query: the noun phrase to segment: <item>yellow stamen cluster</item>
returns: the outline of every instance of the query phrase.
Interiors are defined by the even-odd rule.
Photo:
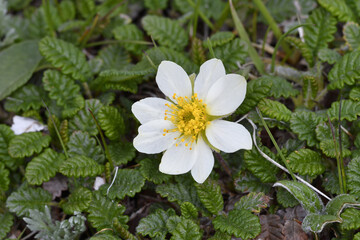
[[[177,97],[175,93],[172,98],[175,104],[165,104],[169,109],[165,110],[165,120],[170,120],[177,128],[169,130],[164,128],[164,137],[166,133],[179,131],[181,134],[179,138],[174,140],[180,140],[176,145],[177,147],[179,142],[185,142],[186,140],[185,146],[190,146],[190,150],[192,149],[191,146],[197,139],[199,134],[204,131],[208,123],[206,111],[206,104],[203,103],[202,100],[197,98],[196,92],[191,98],[187,97]]]

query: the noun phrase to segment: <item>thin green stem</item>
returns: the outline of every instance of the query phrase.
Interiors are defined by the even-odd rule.
[[[91,109],[88,108],[88,110],[93,118],[97,127],[98,131],[99,131],[100,135],[104,148],[106,154],[105,154],[107,158],[109,161],[111,167],[113,170],[115,166],[111,158],[111,157],[108,147],[106,143],[105,138],[100,126]]]
[[[206,24],[213,30],[214,30],[214,26],[211,22],[199,8],[198,15],[199,13],[199,15]],[[195,3],[191,0],[187,0],[187,1],[192,8],[195,9],[196,7]]]
[[[268,34],[270,31],[270,27],[268,27],[265,33],[265,34],[262,45],[261,52],[261,56],[264,56],[265,50],[265,46]]]
[[[264,67],[264,65],[261,59],[253,46],[247,33],[241,21],[238,16],[234,7],[232,3],[232,0],[229,0],[230,7],[233,20],[235,24],[235,26],[241,39],[245,41],[246,42],[248,46],[248,50],[250,57],[254,63],[254,64],[256,68],[259,72],[261,75],[265,74]]]
[[[274,49],[273,56],[272,54],[271,69],[271,73],[273,73],[275,69],[275,63],[276,55],[277,51],[280,46],[283,39],[287,36],[294,30],[300,27],[305,26],[310,24],[300,24],[298,25],[297,25],[291,28],[285,33],[280,37]]]
[[[216,31],[220,29],[228,17],[229,12],[230,8],[230,6],[228,2],[227,1],[226,5],[222,11],[220,16],[218,20],[216,22],[214,27],[214,31]]]
[[[261,113],[257,107],[256,110],[261,120],[263,125],[264,125],[265,129],[267,132],[270,138],[276,149],[282,160],[289,172],[294,181],[296,181],[296,178],[288,164],[279,147],[276,141],[271,133],[271,132],[268,127]]]
[[[254,4],[256,5],[258,9],[264,17],[267,22],[268,23],[270,28],[273,30],[275,37],[279,40],[282,34],[280,29],[275,21],[266,7],[262,1],[263,0],[253,0]],[[281,44],[286,54],[291,54],[290,49],[290,47],[285,43],[287,42],[284,42]]]
[[[195,10],[194,8],[193,21],[193,34],[192,32],[193,37],[196,37],[197,28],[198,22],[199,8],[201,1],[202,0],[197,0]]]
[[[215,54],[213,50],[211,41],[208,37],[207,39],[208,45],[209,52],[210,50],[210,56],[211,54],[212,58],[216,58]]]
[[[92,99],[92,94],[89,86],[87,82],[83,82],[82,84],[84,88],[86,96],[90,99]]]
[[[53,37],[57,36],[56,35],[54,27],[54,23],[53,23],[50,11],[50,4],[49,0],[42,0],[43,9],[44,9],[45,20],[50,32]]]
[[[344,185],[344,181],[342,177],[341,165],[340,156],[338,150],[337,142],[336,140],[335,131],[332,123],[331,122],[329,115],[327,115],[329,124],[330,126],[331,131],[334,144],[336,158],[337,162],[338,177],[339,179],[340,191],[343,195],[345,192]]]
[[[339,118],[338,125],[339,143],[339,150],[340,164],[341,165],[337,166],[341,168],[341,177],[342,177],[344,193],[348,192],[347,191],[346,176],[345,172],[343,156],[342,151],[342,139],[341,122],[341,110],[342,104],[341,106],[342,100],[342,93],[340,92],[339,110]]]
[[[125,43],[130,43],[142,45],[153,45],[153,43],[151,42],[146,41],[132,40],[104,40],[106,41],[93,42],[86,45],[85,48],[97,46],[110,44]]]
[[[50,118],[52,122],[56,133],[63,150],[67,160],[69,158],[69,156],[66,149],[65,145],[62,139],[59,131],[54,120],[50,111],[44,100],[42,100],[43,104],[48,112],[49,116],[49,118]]]
[[[98,23],[99,19],[99,15],[96,15],[94,19],[90,28],[91,29],[86,29],[82,36],[80,38],[78,42],[79,42],[80,48],[83,48],[86,44],[91,36]]]

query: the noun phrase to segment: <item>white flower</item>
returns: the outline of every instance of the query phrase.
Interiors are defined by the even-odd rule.
[[[252,142],[250,134],[243,125],[219,119],[236,111],[244,99],[246,92],[246,81],[243,76],[236,74],[226,74],[222,61],[218,59],[211,59],[201,65],[199,74],[193,82],[182,68],[174,62],[168,61],[162,61],[158,68],[156,79],[158,87],[166,96],[168,100],[152,97],[143,99],[133,104],[132,111],[141,124],[138,131],[139,133],[133,142],[135,148],[140,152],[151,154],[159,153],[165,151],[158,169],[163,173],[176,175],[185,173],[191,170],[192,177],[199,183],[203,183],[210,174],[214,165],[214,160],[212,149],[230,153],[243,149],[252,149]]]
[[[45,129],[47,129],[47,127],[36,120],[15,115],[13,118],[13,123],[11,127],[11,128],[16,135],[19,135],[23,133],[30,132],[34,132],[41,131]]]

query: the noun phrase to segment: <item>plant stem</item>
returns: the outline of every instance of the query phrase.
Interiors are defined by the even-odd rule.
[[[199,15],[202,19],[211,29],[212,30],[214,30],[214,26],[211,22],[199,8],[198,13]],[[196,7],[195,3],[191,0],[187,0],[187,1],[192,8],[195,9],[196,9]]]
[[[270,131],[265,121],[264,120],[262,115],[258,108],[256,108],[256,110],[261,119],[262,123],[264,126],[270,138],[276,149],[282,160],[289,172],[294,181],[296,181],[296,178],[288,164],[279,147],[273,136]]]
[[[199,8],[201,1],[202,0],[197,0],[195,10],[194,8],[193,21],[193,27],[192,36],[195,37],[196,37],[197,28],[198,22]]]
[[[275,60],[277,51],[281,44],[282,40],[294,30],[300,27],[305,26],[310,24],[300,24],[298,25],[297,25],[291,28],[285,33],[280,37],[275,47],[274,52],[272,56],[271,67],[271,73],[273,73],[275,69]]]
[[[264,69],[264,65],[261,59],[255,49],[252,45],[249,37],[241,21],[238,16],[234,7],[232,3],[232,0],[229,0],[230,7],[233,20],[235,24],[235,26],[241,39],[245,41],[246,42],[248,46],[248,50],[250,57],[254,63],[256,68],[262,76],[265,73]]]
[[[331,122],[329,115],[327,115],[333,139],[335,150],[335,152],[337,163],[338,176],[339,180],[340,191],[342,194],[345,193],[344,188],[344,183],[342,175],[341,165],[340,156],[338,150],[337,142],[336,140],[335,131],[332,123]]]
[[[278,40],[279,41],[282,34],[277,24],[271,15],[262,1],[263,0],[253,0],[254,4],[256,5],[258,9],[264,17],[267,22],[268,23],[270,28],[273,30],[274,34]],[[284,42],[281,44],[283,48],[287,55],[290,55],[291,53],[289,46]]]
[[[68,154],[64,143],[59,132],[55,122],[49,109],[44,100],[42,100],[43,104],[48,112],[49,116],[49,118],[50,118],[52,122],[58,138],[62,147],[63,150],[67,160],[69,157],[69,155]]]
[[[208,45],[209,52],[210,50],[210,56],[211,54],[212,58],[216,58],[215,54],[213,50],[211,41],[208,37],[207,39]]]
[[[111,155],[110,155],[108,147],[106,143],[105,138],[98,122],[93,113],[91,109],[88,108],[88,110],[92,116],[95,122],[101,137],[102,142],[105,150],[105,153],[106,157],[109,161],[111,167],[113,170],[115,166],[111,158]]]
[[[227,163],[220,154],[221,153],[215,152],[214,153],[216,158],[219,162],[220,164],[223,168],[229,177],[232,177],[231,169],[229,167]]]
[[[344,192],[345,193],[347,192],[346,175],[344,165],[344,163],[342,151],[342,142],[341,119],[341,110],[342,104],[341,106],[342,100],[342,92],[340,92],[339,110],[339,116],[338,127],[339,141],[339,145],[340,163],[341,173],[342,177]]]

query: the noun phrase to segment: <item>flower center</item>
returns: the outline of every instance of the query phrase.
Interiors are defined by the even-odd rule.
[[[201,132],[205,130],[206,126],[209,122],[207,118],[206,109],[206,104],[203,103],[202,100],[197,98],[196,92],[191,98],[187,97],[177,97],[175,93],[172,98],[176,104],[165,104],[169,109],[165,110],[165,115],[164,120],[170,120],[177,128],[169,130],[164,129],[164,136],[169,132],[179,131],[181,134],[178,141],[185,142],[186,140],[185,146],[190,146],[190,150],[192,149],[191,146],[193,142],[197,140],[198,136]],[[178,146],[178,143],[175,145]]]

